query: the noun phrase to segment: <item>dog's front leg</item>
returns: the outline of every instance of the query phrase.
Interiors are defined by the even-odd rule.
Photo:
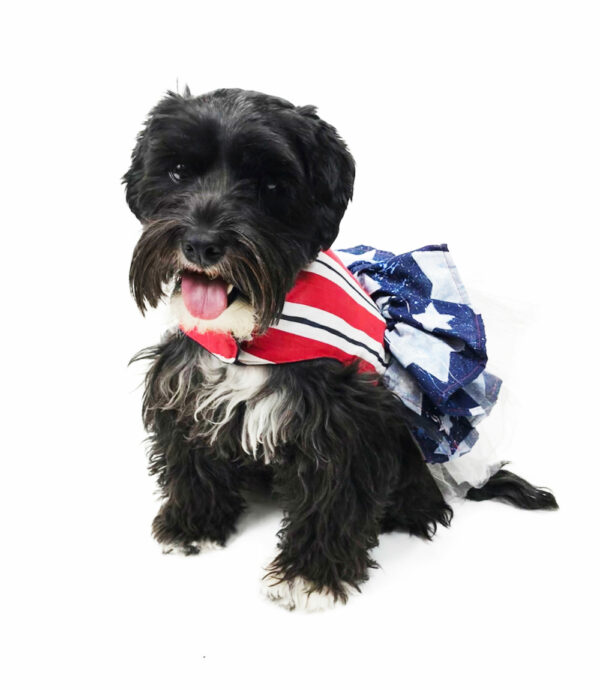
[[[153,522],[153,535],[164,547],[165,552],[179,551],[189,555],[217,546],[222,546],[235,529],[236,522],[244,507],[244,501],[239,490],[240,480],[238,468],[234,463],[214,455],[208,448],[197,442],[190,442],[182,430],[171,424],[155,424],[155,432],[152,437],[151,472],[158,476],[158,482],[165,500]]]
[[[357,477],[353,467],[352,450],[347,450],[343,457],[319,460],[308,456],[296,456],[292,462],[282,462],[275,470],[275,488],[283,498],[284,514],[283,528],[279,533],[279,553],[269,567],[264,579],[266,596],[288,608],[315,610],[329,608],[338,601],[345,603],[352,590],[359,590],[359,585],[368,579],[368,567],[378,567],[367,552],[378,543],[378,521],[384,509],[386,492],[384,476]],[[363,461],[362,474],[369,473],[368,465]]]

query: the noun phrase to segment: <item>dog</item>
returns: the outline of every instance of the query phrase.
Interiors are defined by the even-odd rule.
[[[166,551],[193,554],[227,541],[246,505],[245,489],[260,481],[272,488],[284,512],[277,553],[263,577],[266,596],[288,608],[315,610],[346,602],[350,593],[357,592],[377,565],[371,554],[381,533],[399,530],[430,540],[438,525],[449,526],[453,514],[426,465],[409,429],[415,415],[381,383],[378,372],[359,355],[344,361],[328,356],[252,366],[236,357],[236,349],[258,359],[245,345],[267,335],[279,318],[301,272],[318,261],[325,262],[354,189],[355,161],[334,127],[322,120],[313,106],[298,107],[278,97],[239,89],[222,89],[195,98],[187,88],[182,94],[169,92],[150,113],[135,143],[130,167],[123,179],[129,207],[144,226],[129,269],[131,292],[142,314],[168,296],[180,327],[168,332],[160,344],[141,351],[133,360],[150,360],[143,399],[143,419],[150,436],[150,471],[157,479],[164,502],[152,524],[153,535]],[[556,508],[553,495],[502,469],[483,487],[469,491],[470,500],[498,498],[526,508]]]

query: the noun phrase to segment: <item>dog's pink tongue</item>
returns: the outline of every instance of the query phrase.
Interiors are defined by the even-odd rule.
[[[191,272],[184,272],[182,276],[181,290],[185,306],[194,317],[209,320],[218,317],[227,307],[227,284],[221,278],[210,279],[203,275]]]

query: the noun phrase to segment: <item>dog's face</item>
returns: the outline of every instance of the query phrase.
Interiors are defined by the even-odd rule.
[[[353,189],[354,161],[333,127],[320,120],[312,106],[296,107],[284,100],[255,92],[227,88],[198,97],[170,93],[152,110],[132,155],[132,164],[124,179],[129,207],[144,225],[143,233],[135,249],[130,270],[131,291],[142,313],[148,306],[155,307],[171,281],[189,316],[201,323],[210,323],[241,303],[251,308],[256,332],[263,332],[277,317],[299,271],[334,240]]]

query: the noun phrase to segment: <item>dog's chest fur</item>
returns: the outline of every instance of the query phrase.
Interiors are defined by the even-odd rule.
[[[268,365],[246,366],[224,363],[208,353],[202,353],[198,358],[202,382],[195,399],[194,419],[201,423],[202,433],[213,445],[217,440],[220,433],[235,433],[239,435],[239,441],[244,452],[256,458],[260,456],[267,463],[276,459],[276,448],[285,438],[286,397],[283,390],[274,388],[271,384]],[[234,423],[233,430],[230,423]]]

